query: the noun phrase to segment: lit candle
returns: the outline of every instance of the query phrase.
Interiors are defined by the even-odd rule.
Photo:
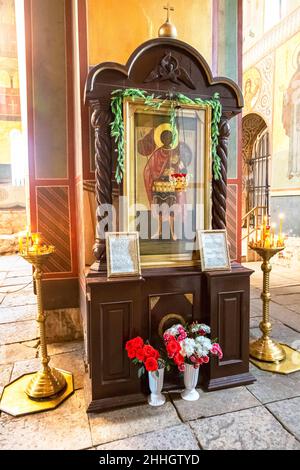
[[[275,245],[275,233],[276,223],[272,223],[271,228],[272,226],[271,235],[271,244],[273,248]]]
[[[19,238],[19,252],[21,253],[23,250],[23,238],[21,235]]]
[[[29,246],[29,228],[27,225],[26,230],[26,250],[28,250]]]
[[[261,225],[261,233],[260,240],[263,245],[264,235],[264,225]]]
[[[282,235],[282,230],[284,215],[285,214],[281,213],[279,215],[279,236],[281,239]]]

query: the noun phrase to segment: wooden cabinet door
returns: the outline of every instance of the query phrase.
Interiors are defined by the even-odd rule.
[[[92,381],[92,398],[97,400],[110,397],[121,396],[140,392],[141,383],[137,376],[137,368],[130,363],[125,348],[126,341],[135,336],[142,335],[141,328],[140,287],[140,281],[132,282],[108,282],[91,286],[91,303],[89,324],[90,352],[90,365]]]

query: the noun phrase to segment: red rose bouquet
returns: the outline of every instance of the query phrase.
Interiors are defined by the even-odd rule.
[[[145,372],[157,372],[158,375],[158,369],[165,368],[165,361],[161,356],[158,350],[154,348],[149,344],[144,342],[142,338],[138,336],[128,341],[125,346],[126,351],[128,356],[132,361],[135,365],[139,365],[138,374],[139,379]]]

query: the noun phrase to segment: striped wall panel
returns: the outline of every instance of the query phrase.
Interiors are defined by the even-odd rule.
[[[37,230],[41,232],[46,243],[54,245],[56,249],[55,253],[51,258],[45,267],[44,271],[53,273],[68,272],[72,271],[70,222],[69,203],[69,192],[67,186],[55,186],[51,187],[36,187],[37,209]]]
[[[233,260],[237,259],[237,239],[238,233],[237,226],[238,228],[237,199],[237,185],[233,184],[229,184],[227,188],[227,206],[226,210],[227,226],[227,230],[228,238],[230,245],[230,256]]]

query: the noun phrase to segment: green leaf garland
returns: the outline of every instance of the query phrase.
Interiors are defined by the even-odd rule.
[[[115,177],[118,184],[122,182],[124,171],[124,132],[123,109],[123,102],[124,98],[131,97],[134,102],[135,97],[143,100],[146,107],[154,109],[159,109],[164,103],[171,103],[169,118],[172,132],[172,144],[176,141],[177,136],[176,111],[176,105],[182,104],[207,106],[211,107],[212,112],[211,129],[211,146],[213,166],[213,175],[215,180],[219,179],[221,175],[221,162],[217,151],[219,132],[219,125],[222,113],[222,106],[219,98],[219,94],[215,93],[211,99],[203,100],[199,98],[192,99],[181,93],[176,93],[173,98],[164,99],[160,101],[156,101],[162,97],[149,94],[143,90],[133,88],[133,89],[116,90],[112,93],[111,104],[111,108],[114,118],[110,125],[111,127],[111,134],[116,144],[116,151],[118,155],[117,160],[117,164]]]

